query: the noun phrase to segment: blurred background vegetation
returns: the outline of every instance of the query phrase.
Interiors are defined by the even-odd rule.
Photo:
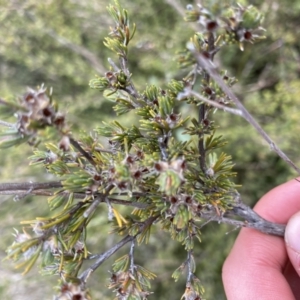
[[[59,104],[61,110],[65,112],[74,132],[81,130],[90,131],[101,122],[115,117],[109,101],[103,99],[100,93],[88,88],[88,82],[97,74],[102,75],[110,68],[106,58],[114,56],[102,45],[112,23],[106,10],[109,0],[10,0],[0,0],[0,20],[1,28],[0,51],[0,97],[8,100],[22,95],[28,87],[35,87],[43,83],[54,90],[54,97]],[[280,0],[252,1],[239,2],[257,5],[265,15],[266,39],[254,45],[247,44],[243,53],[235,46],[228,47],[221,51],[218,63],[240,80],[234,90],[245,105],[280,147],[300,166],[299,146],[300,142],[298,114],[300,110],[300,25],[299,21],[300,1]],[[129,64],[136,86],[142,88],[149,84],[157,84],[163,87],[172,78],[180,79],[186,74],[176,66],[176,52],[182,49],[193,33],[194,24],[185,23],[181,14],[190,0],[120,0],[122,6],[128,9],[131,20],[137,24],[137,32],[129,50]],[[295,176],[292,170],[275,155],[247,123],[238,117],[217,111],[214,115],[215,122],[220,126],[219,131],[228,142],[224,151],[232,155],[237,173],[236,183],[241,185],[240,192],[245,202],[252,205],[266,192],[275,186]],[[154,295],[149,299],[180,299],[185,287],[185,278],[175,284],[170,275],[185,259],[185,252],[179,244],[170,241],[165,234],[157,229],[156,235],[147,246],[141,245],[137,251],[137,263],[144,265],[158,275],[153,284]],[[197,272],[206,290],[206,299],[225,299],[221,281],[221,267],[237,233],[227,226],[209,223],[203,230],[203,242],[196,247]],[[38,276],[36,268],[23,278],[7,261],[0,264],[0,298],[17,300],[30,299],[51,299],[56,279]],[[0,196],[0,260],[5,256],[5,249],[12,241],[13,227],[20,229],[19,221],[49,214],[46,198],[28,197],[17,202],[11,197]],[[27,158],[32,152],[32,148],[24,146],[2,151],[0,157],[0,170],[1,182],[49,180],[53,179],[39,167],[29,167]],[[114,237],[106,235],[109,230],[106,212],[91,223],[89,244],[91,251],[101,252],[110,247],[117,241]],[[113,294],[106,290],[112,258],[91,279],[90,285],[94,299],[113,299]],[[133,122],[125,115],[117,118],[121,122]],[[186,107],[181,107],[185,114],[194,114]],[[202,0],[203,5],[217,0]]]

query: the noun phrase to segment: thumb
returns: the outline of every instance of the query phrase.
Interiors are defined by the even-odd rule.
[[[300,212],[298,212],[290,218],[286,227],[285,234],[285,241],[289,258],[294,268],[299,276],[300,276]]]

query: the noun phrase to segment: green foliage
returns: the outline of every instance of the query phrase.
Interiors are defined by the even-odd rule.
[[[182,93],[186,82],[172,80],[166,90],[152,85],[140,94],[136,89],[127,68],[127,46],[132,37],[129,30],[129,19],[126,11],[117,2],[108,8],[116,24],[109,38],[105,38],[105,45],[118,55],[121,68],[115,72],[107,72],[105,78],[98,77],[90,82],[90,86],[104,92],[106,97],[117,103],[114,109],[119,115],[133,109],[140,118],[140,128],[133,126],[128,128],[117,121],[106,123],[96,129],[96,134],[109,138],[110,148],[107,152],[102,149],[96,138],[84,135],[80,144],[76,142],[66,128],[64,118],[51,106],[53,101],[45,96],[45,90],[33,91],[23,97],[22,102],[26,115],[19,113],[18,131],[26,136],[37,136],[39,130],[47,126],[54,126],[63,137],[58,145],[47,143],[47,151],[36,150],[31,159],[33,164],[44,164],[47,170],[60,178],[63,188],[48,199],[50,210],[63,208],[54,216],[27,222],[41,238],[27,238],[35,244],[14,243],[15,250],[7,256],[17,261],[34,246],[38,249],[31,254],[26,264],[25,273],[29,270],[40,254],[43,247],[42,266],[53,274],[60,274],[62,284],[81,278],[78,273],[84,259],[88,259],[88,250],[86,244],[86,227],[94,216],[98,205],[102,202],[106,202],[119,227],[116,231],[136,238],[138,244],[147,243],[151,235],[149,218],[157,219],[170,234],[172,238],[182,243],[189,254],[187,262],[190,267],[186,289],[198,297],[202,291],[197,284],[198,280],[194,274],[195,268],[190,251],[194,249],[194,238],[200,239],[200,231],[197,224],[201,219],[201,211],[204,206],[211,205],[218,211],[226,211],[230,205],[235,184],[228,179],[232,175],[230,157],[222,153],[219,157],[214,151],[207,156],[207,167],[197,167],[197,153],[198,149],[188,143],[177,142],[174,133],[177,128],[184,128],[189,118],[182,119],[181,114],[175,112],[178,93]],[[154,274],[144,268],[133,263],[133,252],[116,261],[113,267],[114,273],[110,288],[114,288],[119,299],[126,295],[126,299],[145,299],[150,293],[145,291],[150,287],[149,279],[154,279]],[[133,211],[135,219],[124,218],[120,212],[111,206],[110,194],[126,193],[121,200],[127,202],[134,198],[137,203],[145,204],[143,197],[147,199],[147,206],[143,209]],[[205,135],[209,135],[205,142],[202,154],[222,146],[221,138],[213,138],[213,127],[206,126],[206,131],[196,132],[201,141]],[[74,204],[75,194],[83,195],[83,199]],[[185,132],[194,135],[196,130],[190,128]],[[208,85],[210,81],[204,78],[203,84]],[[175,147],[169,149],[168,142]],[[194,119],[194,127],[198,124]]]
[[[16,261],[16,266],[28,272],[41,257],[41,273],[60,276],[58,299],[71,295],[82,295],[88,300],[90,296],[79,281],[83,262],[93,259],[89,238],[93,238],[94,234],[88,235],[89,228],[100,218],[113,222],[113,233],[133,237],[143,250],[155,240],[155,228],[162,228],[170,237],[183,246],[188,257],[172,275],[176,281],[185,270],[187,274],[186,289],[181,299],[199,299],[204,292],[202,284],[196,275],[196,262],[192,253],[201,237],[203,219],[200,215],[213,210],[222,215],[232,207],[236,186],[232,179],[235,175],[230,156],[218,150],[231,152],[237,165],[239,183],[243,174],[243,159],[247,161],[255,149],[250,149],[247,156],[244,150],[229,135],[221,132],[232,120],[223,115],[219,118],[213,116],[214,109],[195,97],[186,94],[190,87],[197,87],[202,96],[230,107],[230,100],[213,80],[209,80],[203,70],[195,72],[195,58],[192,49],[213,59],[218,50],[230,44],[238,44],[248,54],[245,42],[255,42],[264,37],[261,25],[263,14],[253,6],[228,6],[220,2],[204,7],[188,7],[186,17],[188,21],[200,21],[201,31],[194,34],[187,46],[179,52],[177,59],[181,67],[192,69],[188,75],[176,74],[177,80],[170,79],[174,74],[165,74],[163,79],[156,74],[167,72],[159,61],[151,59],[151,55],[164,57],[164,50],[147,51],[150,58],[148,64],[142,57],[149,37],[143,29],[146,23],[146,14],[135,35],[136,25],[130,25],[128,14],[116,0],[108,9],[114,23],[104,43],[120,60],[116,63],[110,60],[110,69],[90,81],[90,87],[102,93],[101,102],[92,94],[90,104],[80,100],[91,94],[85,90],[85,83],[90,76],[90,67],[83,66],[83,60],[78,59],[65,70],[54,86],[59,91],[66,89],[67,93],[75,88],[76,95],[69,106],[59,97],[60,109],[66,105],[70,107],[66,119],[52,100],[52,94],[40,89],[28,91],[37,99],[33,110],[27,94],[16,101],[1,101],[1,111],[7,115],[17,114],[17,123],[2,132],[0,139],[0,147],[5,148],[29,142],[34,147],[34,153],[30,158],[32,165],[44,166],[49,177],[58,179],[62,186],[48,197],[48,202],[52,215],[23,223],[26,227],[23,234],[17,233],[15,242],[8,250],[7,257]],[[134,255],[130,252],[113,263],[109,287],[113,289],[118,299],[147,299],[150,282],[156,276],[133,260]],[[287,97],[284,84],[276,86],[277,97],[269,90],[252,96],[250,107],[268,126],[268,117],[274,118],[278,112],[291,116],[285,126],[269,127],[275,135],[287,125],[292,140],[297,138],[291,129],[297,126],[296,114],[290,107],[294,100],[293,96]],[[49,5],[49,12],[53,19],[54,33],[64,27],[73,43],[80,41],[80,21],[73,17],[68,28],[60,19],[58,11]],[[45,62],[42,53],[38,51],[35,60],[30,56],[34,38],[38,37],[43,41],[43,37],[30,22],[33,31],[28,30],[27,57],[19,61],[26,69],[33,65],[37,71]],[[83,134],[78,138],[76,127],[81,127],[84,119],[79,116],[80,123],[70,116],[76,106],[78,110],[88,111],[88,119],[93,119],[93,113],[98,117],[92,134]],[[51,63],[43,77],[51,84],[58,75],[57,68],[66,60],[60,56],[61,50],[52,40]],[[99,45],[98,27],[85,22],[87,32],[85,45],[91,49]],[[113,103],[113,109],[119,117],[111,122],[111,115],[100,126],[98,114],[107,104],[104,99]],[[135,68],[138,64],[146,70],[154,70],[147,85],[143,76],[136,75]],[[171,39],[167,26],[158,26],[164,48]],[[43,11],[41,6],[37,4],[32,15],[26,13],[22,25],[30,19],[36,20]],[[236,121],[231,136],[241,137],[244,132],[239,127],[241,121]],[[230,87],[237,79],[228,76],[225,70],[219,73]],[[172,23],[173,39],[177,38],[177,23],[166,17],[162,22]],[[205,118],[196,119],[196,113],[204,104],[206,112]],[[207,43],[208,35],[215,33],[214,50]],[[62,10],[76,9],[71,3],[62,5]],[[188,37],[185,31],[183,40],[173,43],[182,46]],[[284,148],[297,153],[296,147],[291,148],[287,141]],[[50,30],[45,34],[55,36],[56,41],[63,41]],[[7,12],[0,17],[10,24]],[[292,90],[297,89],[298,81],[290,83]],[[250,133],[247,140],[255,142],[254,134]],[[48,28],[39,20],[39,28]],[[267,109],[261,104],[261,94]],[[103,211],[105,207],[108,212],[108,219]],[[30,235],[26,232],[32,229],[34,233]],[[123,203],[125,208],[115,207]],[[21,38],[20,33],[11,35]],[[200,152],[198,142],[203,144]],[[20,78],[18,84],[24,84]],[[146,6],[141,13],[146,13]]]

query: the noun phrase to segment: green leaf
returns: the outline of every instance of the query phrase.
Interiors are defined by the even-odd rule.
[[[53,210],[63,205],[65,201],[66,201],[68,196],[65,194],[57,194],[48,198],[48,203],[50,210]]]
[[[109,87],[109,82],[107,78],[103,77],[96,76],[96,78],[91,80],[90,79],[89,86],[93,89],[98,89],[99,91],[103,91]]]
[[[223,136],[214,137],[215,133],[214,131],[211,135],[207,136],[204,140],[204,147],[206,151],[210,151],[224,146],[227,144],[222,137]]]
[[[130,111],[135,108],[131,101],[126,100],[128,99],[117,98],[116,100],[117,104],[113,108],[117,115],[121,115],[126,113]]]
[[[174,277],[175,282],[177,282],[179,278],[182,274],[185,268],[185,264],[181,264],[180,267],[179,267],[173,272],[172,277],[173,279]]]
[[[190,213],[188,207],[184,205],[180,205],[177,210],[173,220],[173,224],[179,229],[183,229],[183,228],[187,227],[189,221],[191,216],[190,217]]]
[[[168,196],[175,195],[182,182],[180,177],[177,173],[172,170],[166,170],[166,171],[160,174],[155,183],[159,185],[159,191],[163,192],[164,193]]]
[[[130,259],[129,255],[127,254],[126,254],[115,261],[112,266],[114,272],[123,272],[127,270],[129,265]]]

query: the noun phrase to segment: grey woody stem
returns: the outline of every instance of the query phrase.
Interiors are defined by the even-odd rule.
[[[214,79],[223,91],[235,104],[237,108],[241,111],[241,115],[246,121],[250,123],[269,145],[271,150],[275,151],[275,152],[295,170],[300,174],[300,170],[291,160],[274,142],[269,136],[262,128],[252,116],[237,97],[233,92],[231,88],[226,85],[226,84],[219,74],[215,66],[212,61],[208,59],[201,54],[197,53],[194,53],[197,61],[200,66],[210,75],[210,77]]]
[[[15,124],[6,122],[1,120],[0,121],[0,125],[3,126],[11,128],[15,128],[17,126]]]
[[[95,168],[96,166],[96,164],[92,157],[88,152],[84,150],[78,142],[72,138],[70,138],[70,143],[85,157]]]
[[[189,93],[189,95],[193,96],[206,103],[210,105],[219,109],[221,109],[225,111],[239,116],[243,116],[243,114],[241,110],[232,108],[221,104],[215,101],[208,99],[200,94],[192,90],[190,90]]]
[[[61,188],[62,186],[61,182],[59,181],[54,181],[52,182],[36,183],[32,182],[14,183],[0,183],[0,192],[9,191],[17,191],[24,190],[22,191],[33,190],[49,189],[56,188]]]
[[[96,259],[96,262],[91,266],[84,271],[79,277],[79,278],[82,282],[86,282],[89,277],[96,269],[100,267],[100,265],[116,252],[125,245],[129,242],[133,241],[139,233],[141,233],[144,229],[146,227],[153,223],[158,217],[159,216],[155,216],[148,218],[146,221],[141,224],[139,231],[135,236],[132,236],[128,235],[125,237],[118,243],[110,249],[103,253],[95,256],[90,256],[89,259]]]
[[[248,206],[241,202],[234,205],[232,209],[227,211],[224,215],[218,215],[216,211],[212,209],[206,212],[201,212],[199,216],[204,219],[211,221],[233,225],[237,228],[245,227],[248,228],[252,228],[257,230],[263,233],[283,237],[284,235],[286,224],[279,224],[268,221],[261,217]],[[244,220],[237,220],[232,218],[234,217],[239,217]]]
[[[223,216],[218,215],[214,210],[210,210],[203,212],[201,212],[200,217],[209,221],[215,221],[221,223],[226,223],[238,227],[244,227],[253,228],[267,234],[279,236],[284,236],[285,224],[278,224],[270,222],[262,218],[249,207],[238,200],[232,209],[227,211]],[[50,196],[54,194],[47,189],[61,188],[62,184],[58,180],[53,182],[35,183],[30,182],[20,183],[4,183],[0,184],[0,195],[16,195],[25,196],[29,194],[33,195]],[[111,196],[106,198],[112,203],[116,204],[136,207],[142,209],[147,208],[148,204],[118,199]],[[75,198],[83,199],[86,197],[85,193],[74,193]],[[105,198],[102,193],[97,205],[101,202],[105,202]],[[239,217],[243,219],[242,221],[233,219],[233,217]],[[94,196],[100,196],[99,194]]]
[[[82,282],[86,282],[89,277],[96,269],[100,267],[100,265],[116,252],[125,245],[129,242],[133,240],[136,237],[127,235],[125,238],[124,238],[118,243],[110,249],[107,251],[101,254],[94,258],[97,258],[96,262],[82,273],[79,277]]]

